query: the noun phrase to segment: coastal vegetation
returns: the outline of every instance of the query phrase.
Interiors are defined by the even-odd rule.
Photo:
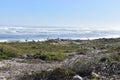
[[[79,46],[74,44],[68,43],[70,44],[65,45],[56,43],[50,41],[40,42],[33,42],[35,41],[27,42],[20,42],[16,41],[18,42],[3,42],[5,43],[1,42],[0,45],[0,59],[8,59],[14,57],[25,57],[25,56],[29,58],[32,58],[46,60],[61,60],[65,59],[68,55],[64,53],[66,53],[73,52],[77,50]]]
[[[106,39],[102,38],[104,39],[88,40],[75,40],[57,39],[53,39],[45,41],[40,41],[34,42],[36,41],[26,42],[18,42],[20,41],[12,42],[1,42],[0,45],[0,58],[1,62],[5,60],[10,60],[12,59],[16,63],[20,65],[21,63],[26,65],[28,66],[29,65],[28,69],[32,70],[33,71],[26,70],[23,68],[27,68],[22,65],[23,69],[21,67],[20,69],[27,72],[24,72],[24,75],[17,75],[17,80],[42,80],[40,79],[47,80],[72,80],[73,76],[78,75],[79,75],[85,80],[116,80],[120,79],[120,54],[120,38],[112,39]],[[8,66],[10,67],[1,67],[0,70],[2,71],[10,69],[11,71],[12,67]],[[11,61],[9,64],[13,64]],[[44,68],[48,66],[50,67],[48,68]],[[43,69],[42,69],[38,67],[43,67]],[[40,64],[40,66],[39,66],[36,64]],[[35,67],[31,67],[31,65],[33,66]],[[17,61],[15,60],[18,59]],[[16,67],[17,68],[20,66]],[[20,58],[20,62],[19,60]],[[22,62],[21,60],[22,58]]]

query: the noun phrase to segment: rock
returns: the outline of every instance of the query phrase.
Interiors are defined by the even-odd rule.
[[[100,76],[96,73],[92,72],[92,76],[98,78]]]
[[[47,71],[53,71],[53,69],[47,69]]]
[[[4,63],[0,62],[0,68],[6,66]]]
[[[81,76],[77,75],[73,76],[73,79],[71,80],[83,80]]]
[[[4,77],[6,76],[0,76],[0,80],[8,80]]]

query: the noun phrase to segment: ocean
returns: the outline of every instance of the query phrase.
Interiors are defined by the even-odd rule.
[[[26,41],[24,40],[32,41],[32,40],[36,41],[40,40],[39,41],[43,40],[52,39],[58,39],[56,38],[65,39],[91,39],[106,38],[115,38],[120,37],[120,30],[110,30],[104,29],[106,30],[100,29],[87,28],[71,27],[53,27],[49,26],[51,27],[47,26],[49,27],[44,26],[38,27],[30,27],[26,26],[28,27],[22,26],[0,26],[0,40],[1,42],[8,41]]]

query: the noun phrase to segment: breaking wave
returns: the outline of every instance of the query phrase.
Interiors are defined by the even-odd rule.
[[[0,41],[18,40],[23,41],[27,39],[28,40],[45,40],[49,38],[50,39],[54,39],[58,38],[65,39],[90,39],[105,38],[115,38],[120,36],[120,31],[118,30],[101,30],[99,29],[97,30],[89,28],[79,28],[75,27],[77,28],[71,27],[20,27],[16,26],[18,27],[14,26],[16,27],[12,26],[0,26]]]

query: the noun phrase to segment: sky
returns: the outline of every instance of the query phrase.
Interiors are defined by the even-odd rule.
[[[120,28],[120,0],[0,0],[0,25],[15,25],[34,26],[64,26],[79,27],[83,27],[87,28],[91,27],[96,28],[116,28],[116,29]]]

